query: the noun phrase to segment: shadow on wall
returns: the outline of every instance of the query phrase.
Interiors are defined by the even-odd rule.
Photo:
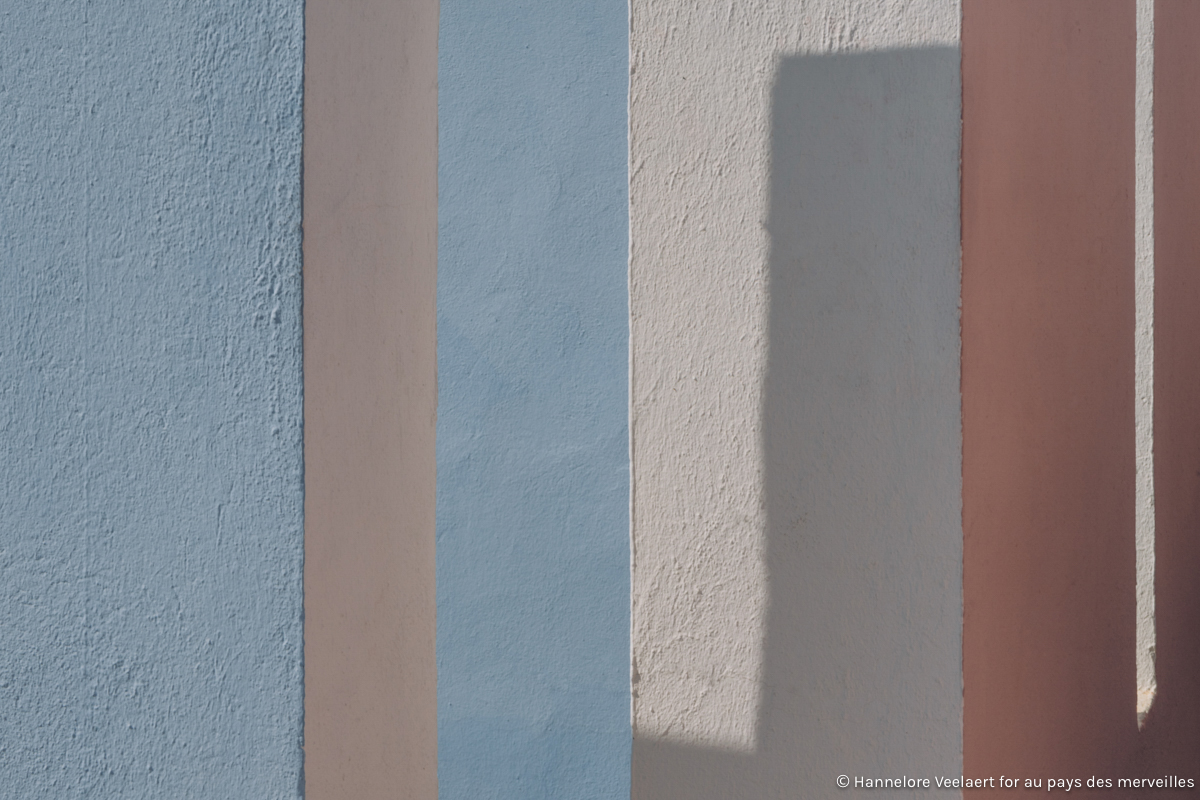
[[[656,740],[634,739],[632,796],[638,800],[712,800],[856,796],[835,787],[837,775],[958,775],[961,767],[961,460],[959,370],[959,184],[960,56],[956,48],[925,48],[858,54],[788,57],[781,62],[773,93],[769,349],[763,411],[769,598],[756,752],[745,754]]]

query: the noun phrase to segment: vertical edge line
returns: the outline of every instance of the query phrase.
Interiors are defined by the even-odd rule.
[[[627,0],[627,29],[626,167],[627,279],[626,290],[627,302],[627,435],[628,481],[629,611],[629,705],[632,787],[632,752],[633,740],[636,735],[636,695],[640,678],[638,673],[634,645],[635,601],[635,587],[634,578],[636,566],[635,495],[635,363],[633,275],[633,151],[633,130],[632,107],[633,93],[634,35],[633,0]]]
[[[1136,499],[1135,522],[1136,563],[1136,642],[1137,720],[1140,729],[1154,701],[1157,688],[1155,670],[1156,625],[1155,620],[1155,530],[1153,430],[1154,346],[1154,175],[1153,149],[1154,0],[1137,0],[1136,19],[1135,178],[1135,379]]]

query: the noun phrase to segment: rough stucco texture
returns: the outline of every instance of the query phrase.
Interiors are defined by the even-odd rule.
[[[623,0],[443,0],[439,49],[439,187],[437,509],[437,639],[440,797],[447,800],[629,797],[627,266],[627,7]]]
[[[303,3],[298,0],[41,3],[20,0],[6,4],[0,31],[0,343],[0,629],[0,768],[4,796],[26,798],[295,797],[301,790],[302,661],[301,656],[302,483],[300,307],[300,176]]]
[[[1200,228],[1196,224],[1196,209],[1200,207],[1200,160],[1195,143],[1200,139],[1200,54],[1194,45],[1200,38],[1200,6],[1189,0],[1159,0],[1155,9],[1154,142],[1155,175],[1155,460],[1157,648],[1156,661],[1159,695],[1139,739],[1148,742],[1141,757],[1142,774],[1190,774],[1200,743],[1200,643],[1195,631],[1200,630],[1200,541],[1195,534],[1200,527],[1200,421],[1196,401],[1200,394],[1200,316],[1195,312],[1200,302]]]
[[[835,769],[957,769],[960,756],[961,531],[959,490],[958,291],[959,6],[951,0],[844,2],[776,0],[752,4],[636,0],[632,3],[630,137],[633,536],[634,796],[646,798],[820,796],[835,792]]]

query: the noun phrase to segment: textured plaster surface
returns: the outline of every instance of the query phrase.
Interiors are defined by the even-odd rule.
[[[1195,45],[1200,36],[1200,6],[1189,0],[1158,0],[1155,10],[1154,94],[1155,326],[1154,370],[1156,610],[1156,679],[1158,695],[1139,736],[1141,775],[1191,774],[1200,745],[1200,631],[1200,541],[1195,534],[1200,527],[1200,420],[1196,400],[1200,393],[1200,314],[1195,313],[1200,301],[1200,227],[1196,225],[1196,209],[1200,207],[1200,165],[1195,144],[1200,138],[1200,54]]]
[[[1137,617],[1137,695],[1136,706],[1140,723],[1152,704],[1157,690],[1154,665],[1156,644],[1155,619],[1155,599],[1154,408],[1154,136],[1153,130],[1154,62],[1154,0],[1136,0],[1135,188],[1135,410],[1136,466],[1135,518]]]
[[[0,319],[0,444],[4,465],[0,494],[0,794],[16,798],[286,798],[301,792],[302,660],[301,599],[302,505],[300,285],[300,183],[303,4],[298,0],[41,3],[6,3],[0,32]]]
[[[633,0],[631,37],[630,139],[633,536],[632,632],[636,797],[818,796],[833,793],[837,772],[878,766],[954,771],[961,760],[961,571],[958,299],[959,6],[952,1],[728,3]]]
[[[442,3],[439,54],[438,480],[437,525],[439,795],[446,800],[629,797],[629,659],[627,177],[628,12],[626,2],[616,0],[448,0]]]
[[[305,776],[309,800],[437,798],[434,542],[436,367],[435,332],[438,1],[308,0],[306,7],[304,187],[305,525]]]

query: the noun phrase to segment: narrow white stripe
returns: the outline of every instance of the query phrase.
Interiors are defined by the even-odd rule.
[[[1156,695],[1155,656],[1156,631],[1155,616],[1155,528],[1153,440],[1154,274],[1153,87],[1154,57],[1154,0],[1137,0],[1135,135],[1135,320],[1136,552],[1136,664],[1138,725],[1142,725]]]

